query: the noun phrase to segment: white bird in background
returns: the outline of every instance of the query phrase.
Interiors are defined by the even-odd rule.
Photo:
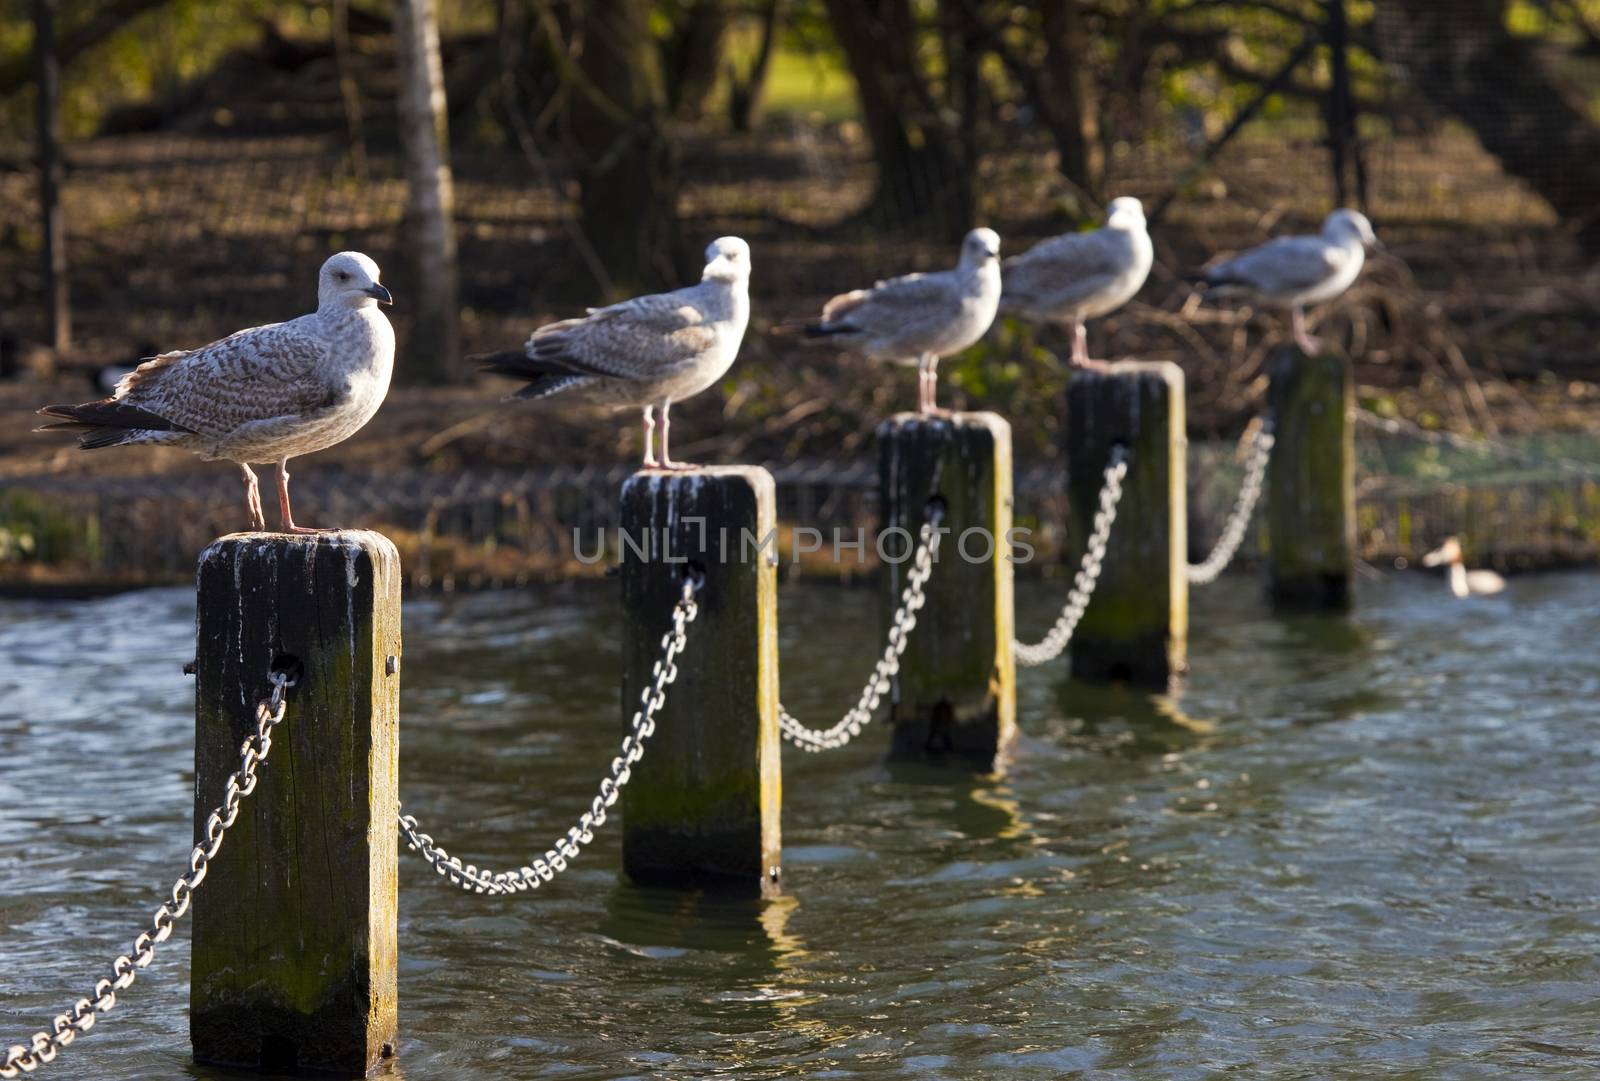
[[[1462,549],[1457,537],[1451,535],[1439,547],[1425,555],[1421,561],[1426,568],[1444,565],[1447,569],[1448,581],[1451,592],[1458,598],[1499,593],[1506,587],[1506,580],[1494,571],[1482,569],[1469,571],[1465,569]]]
[[[1000,238],[992,229],[978,227],[964,237],[958,267],[947,271],[911,274],[876,283],[871,289],[857,290],[834,297],[824,307],[820,322],[806,326],[803,333],[814,343],[833,343],[858,354],[905,365],[916,365],[919,373],[919,412],[936,413],[937,360],[972,346],[987,332],[996,315],[1001,292],[999,260]]]
[[[287,460],[341,443],[367,423],[385,399],[392,374],[395,342],[393,329],[377,305],[393,303],[375,262],[360,252],[341,252],[327,259],[319,273],[317,311],[289,321],[243,330],[202,348],[165,353],[142,364],[119,380],[111,397],[86,404],[47,406],[39,413],[58,420],[39,429],[78,431],[83,449],[140,444],[176,446],[193,451],[206,460],[228,459],[241,466],[253,527],[266,529],[257,478],[249,463],[276,462],[281,524],[288,533],[320,532],[294,523],[289,502]]]
[[[1002,265],[1003,289],[1000,302],[1000,312],[1014,314],[1031,322],[1070,325],[1073,335],[1071,363],[1079,368],[1093,365],[1088,354],[1085,320],[1112,313],[1133,298],[1146,281],[1153,261],[1153,249],[1141,203],[1133,197],[1119,197],[1111,202],[1102,228],[1087,232],[1071,233],[1042,241],[1023,254],[1007,260]]]
[[[642,296],[536,329],[522,350],[472,356],[487,371],[517,377],[528,382],[514,397],[536,399],[564,392],[574,401],[642,410],[644,435],[643,466],[682,470],[691,466],[671,459],[669,449],[671,404],[710,388],[728,371],[737,355],[749,318],[750,248],[739,237],[721,237],[706,249],[707,264],[699,284],[663,294]],[[655,408],[660,408],[660,459],[654,455]]]
[[[1291,309],[1294,340],[1303,353],[1314,355],[1321,347],[1306,331],[1304,307],[1335,299],[1353,285],[1363,266],[1367,246],[1380,246],[1368,219],[1358,211],[1340,208],[1326,217],[1320,235],[1279,237],[1205,270],[1204,285],[1218,296],[1244,295],[1265,303]]]

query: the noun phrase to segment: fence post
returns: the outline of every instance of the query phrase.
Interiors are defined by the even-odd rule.
[[[704,573],[698,615],[654,731],[622,797],[623,870],[636,883],[695,888],[706,886],[771,895],[780,891],[781,750],[779,741],[776,570],[778,555],[774,480],[758,467],[720,467],[681,473],[642,471],[625,481],[621,495],[622,699],[624,729],[629,726],[652,674],[686,572]]]
[[[299,670],[269,763],[195,896],[191,985],[191,1036],[196,1062],[281,1070],[317,1070],[362,1075],[393,1051],[396,1032],[396,900],[400,564],[394,545],[376,532],[348,531],[318,535],[234,534],[215,541],[200,557],[198,576],[195,774],[197,834],[233,769],[273,666]]]
[[[1125,682],[1164,690],[1185,669],[1188,620],[1185,391],[1183,371],[1172,363],[1122,362],[1074,373],[1067,388],[1067,451],[1069,466],[1069,546],[1074,561],[1081,559],[1114,447],[1121,445],[1128,455],[1128,471],[1104,563],[1093,597],[1071,641],[1072,673],[1079,679]]]
[[[943,500],[941,550],[891,692],[891,759],[949,755],[987,771],[993,769],[1015,734],[1015,672],[1013,655],[1012,466],[1010,425],[994,413],[968,413],[939,416],[905,413],[886,419],[877,429],[883,532],[877,543],[882,562],[884,627],[900,603],[901,592],[930,501]]]
[[[1269,400],[1276,419],[1276,442],[1269,461],[1267,517],[1271,597],[1278,608],[1346,610],[1350,605],[1355,543],[1354,482],[1354,380],[1349,359],[1331,350],[1311,358],[1292,347],[1283,347],[1272,360]]]

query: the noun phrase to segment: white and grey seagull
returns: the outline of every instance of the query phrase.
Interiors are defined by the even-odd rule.
[[[714,240],[705,251],[707,261],[700,283],[671,292],[634,298],[605,308],[590,309],[588,316],[555,322],[535,329],[523,349],[468,357],[488,371],[528,381],[514,397],[536,399],[564,393],[572,400],[616,407],[642,409],[644,436],[643,466],[682,470],[692,466],[672,459],[669,452],[670,406],[711,387],[728,371],[736,357],[749,320],[750,247],[743,239],[729,236]],[[660,459],[653,453],[654,411],[660,408]]]
[[[805,327],[804,332],[813,343],[831,343],[868,357],[919,368],[919,412],[936,413],[937,360],[972,346],[987,332],[995,317],[1001,293],[999,260],[1000,238],[992,229],[978,227],[965,235],[957,268],[946,271],[910,274],[876,283],[873,287],[838,295],[825,304],[820,321]]]
[[[1014,314],[1031,322],[1071,326],[1073,335],[1072,365],[1090,367],[1085,321],[1111,313],[1133,298],[1146,281],[1153,262],[1153,247],[1140,200],[1121,196],[1111,201],[1102,227],[1092,231],[1066,234],[1042,241],[1024,253],[1002,263],[1003,290],[1000,301],[1000,312]]]
[[[83,404],[46,406],[39,413],[56,421],[39,429],[77,431],[83,449],[142,444],[182,447],[208,460],[230,460],[241,466],[253,528],[266,529],[257,477],[250,464],[276,462],[281,525],[289,533],[322,532],[293,522],[288,489],[287,460],[338,444],[364,426],[384,401],[392,374],[395,343],[393,328],[377,305],[393,303],[375,262],[360,252],[341,252],[326,260],[319,273],[317,311],[289,321],[247,329],[197,349],[168,352],[146,361],[119,380],[110,398]]]
[[[1291,309],[1294,341],[1308,355],[1319,352],[1320,344],[1306,332],[1304,307],[1332,300],[1346,291],[1360,275],[1368,246],[1380,246],[1368,219],[1358,211],[1340,208],[1326,218],[1319,235],[1279,237],[1244,252],[1204,271],[1204,285],[1219,296],[1244,295],[1265,303]]]

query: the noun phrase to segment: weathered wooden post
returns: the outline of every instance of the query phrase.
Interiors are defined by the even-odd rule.
[[[1185,669],[1188,620],[1185,391],[1183,371],[1171,363],[1122,362],[1074,373],[1067,390],[1067,433],[1069,469],[1069,549],[1081,559],[1115,446],[1124,448],[1129,466],[1104,562],[1092,599],[1070,642],[1073,677],[1099,681],[1125,681],[1145,687],[1164,688]]]
[[[777,540],[774,481],[766,469],[722,466],[681,473],[647,470],[630,476],[622,488],[620,545],[623,612],[622,722],[628,727],[661,653],[661,641],[687,573],[704,574],[697,617],[653,733],[621,799],[623,870],[636,883],[682,887],[713,887],[775,895],[780,889],[781,752],[778,725],[778,659],[776,609]]]
[[[196,829],[219,799],[275,666],[299,671],[269,759],[195,898],[191,992],[191,1038],[197,1063],[363,1075],[393,1051],[396,1032],[396,901],[400,567],[395,547],[376,532],[350,531],[317,535],[237,534],[221,538],[204,551],[199,563],[196,674]]]
[[[1291,347],[1280,348],[1272,364],[1269,399],[1277,427],[1267,475],[1267,513],[1270,589],[1275,605],[1291,609],[1346,609],[1350,606],[1355,542],[1354,481],[1354,381],[1350,361],[1332,350],[1311,358]]]
[[[941,501],[944,510],[940,556],[926,587],[926,606],[919,612],[890,695],[891,759],[951,756],[985,771],[993,769],[1015,734],[1015,671],[1013,655],[1012,466],[1010,426],[992,412],[930,416],[905,412],[883,422],[877,430],[883,532],[877,546],[884,566],[882,606],[886,625],[897,608],[930,502]]]

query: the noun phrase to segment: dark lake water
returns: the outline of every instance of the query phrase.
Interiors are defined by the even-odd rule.
[[[785,898],[769,902],[705,900],[637,889],[619,880],[614,831],[551,887],[504,901],[463,895],[401,850],[401,1048],[391,1076],[411,1079],[662,1078],[1594,1078],[1600,1071],[1600,772],[1595,735],[1600,682],[1600,575],[1555,574],[1514,579],[1503,596],[1456,602],[1438,578],[1401,574],[1363,583],[1353,618],[1275,618],[1243,577],[1195,592],[1190,679],[1178,698],[1075,685],[1054,669],[1021,673],[1022,745],[1006,777],[887,776],[881,730],[832,755],[785,754]],[[20,1042],[88,988],[140,928],[187,858],[192,774],[192,592],[176,589],[77,603],[0,601],[0,1042]],[[610,583],[564,589],[408,599],[403,700],[403,800],[451,850],[480,863],[515,866],[560,834],[589,799],[620,733]],[[780,594],[786,704],[811,724],[831,723],[854,698],[878,644],[875,598],[869,590],[793,586]],[[102,1080],[222,1077],[188,1064],[185,928],[103,1022],[39,1075]],[[1019,624],[1041,634],[1067,586],[1052,582],[1019,588]]]

